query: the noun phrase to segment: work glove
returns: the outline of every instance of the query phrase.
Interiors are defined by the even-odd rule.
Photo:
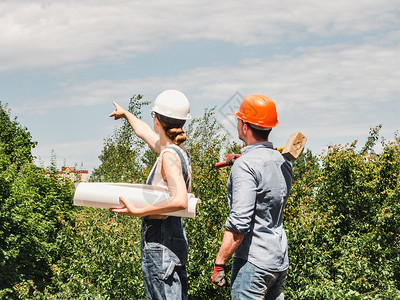
[[[224,269],[225,265],[219,265],[215,264],[212,279],[212,283],[218,287],[221,288],[228,286],[228,283],[226,278],[225,271]]]

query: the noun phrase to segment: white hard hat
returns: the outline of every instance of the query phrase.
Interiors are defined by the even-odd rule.
[[[182,92],[175,90],[167,90],[159,94],[154,103],[152,110],[153,111],[159,114],[170,118],[182,120],[187,120],[191,118],[190,113],[190,105],[188,100],[186,96]]]

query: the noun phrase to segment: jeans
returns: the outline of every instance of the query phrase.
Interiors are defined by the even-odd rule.
[[[187,260],[188,250],[187,238],[183,226],[183,218],[170,216],[164,220],[142,220],[142,232],[141,244],[142,268],[146,298],[154,300],[161,299],[187,299],[188,283],[185,264]]]
[[[234,258],[232,267],[231,278],[231,292],[232,300],[241,300],[245,299],[248,300],[257,299],[280,300],[284,299],[284,292],[287,274],[287,270],[280,272],[271,272],[261,269],[247,261],[242,259]]]

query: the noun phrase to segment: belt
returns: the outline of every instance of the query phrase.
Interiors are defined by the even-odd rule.
[[[146,216],[145,219],[146,220],[164,220],[169,217],[165,215],[148,215],[150,216]]]

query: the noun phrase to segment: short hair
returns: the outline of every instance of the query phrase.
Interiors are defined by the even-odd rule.
[[[247,122],[244,122],[252,132],[253,135],[256,140],[260,140],[267,141],[270,133],[272,129],[273,128],[266,129],[268,130],[263,130],[257,129],[252,126],[253,125]]]

